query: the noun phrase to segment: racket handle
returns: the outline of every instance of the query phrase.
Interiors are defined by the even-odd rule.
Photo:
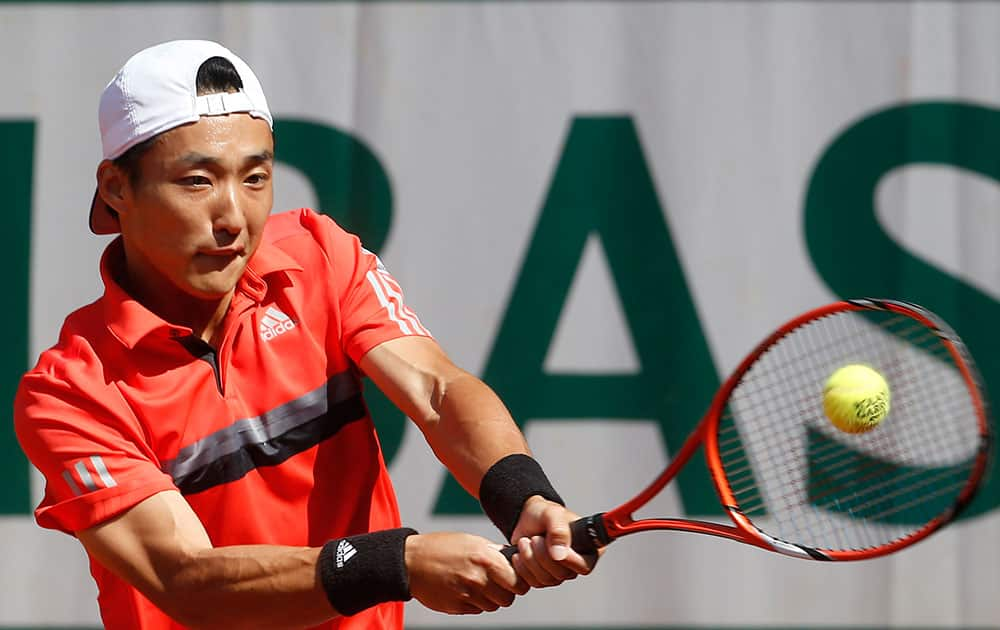
[[[581,518],[571,523],[570,527],[572,539],[571,547],[581,555],[595,555],[600,548],[610,543],[611,539],[608,535],[603,519],[604,513],[600,513]],[[510,561],[518,552],[516,545],[507,545],[499,551]]]

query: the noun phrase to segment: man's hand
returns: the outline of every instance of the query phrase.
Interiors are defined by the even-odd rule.
[[[406,539],[405,560],[409,576],[411,594],[425,606],[436,611],[454,614],[476,614],[512,605],[516,595],[524,595],[529,589],[528,584],[520,578],[502,554],[498,553],[501,546],[474,535],[449,532],[413,535]]]
[[[511,539],[518,551],[512,559],[513,566],[519,576],[529,585],[536,588],[557,585],[576,576],[589,574],[597,560],[597,556],[582,556],[571,548],[571,534],[569,524],[580,517],[562,506],[538,496],[533,496],[526,501]]]

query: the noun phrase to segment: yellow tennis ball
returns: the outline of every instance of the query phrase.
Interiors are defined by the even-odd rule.
[[[890,409],[890,391],[887,382],[877,371],[866,365],[852,364],[837,369],[829,378],[824,386],[823,405],[825,414],[835,427],[847,433],[862,433],[873,429],[886,417]]]

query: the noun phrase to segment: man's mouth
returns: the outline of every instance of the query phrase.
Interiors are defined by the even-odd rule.
[[[232,247],[219,248],[199,249],[198,252],[200,255],[216,257],[234,257],[242,254],[244,250],[242,246],[230,246]]]

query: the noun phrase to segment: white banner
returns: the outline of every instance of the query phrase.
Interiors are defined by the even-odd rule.
[[[764,334],[799,312],[841,297],[868,295],[913,299],[942,314],[967,339],[992,390],[1000,392],[1000,349],[991,330],[1000,315],[1000,72],[1000,5],[983,3],[817,2],[404,2],[0,4],[0,161],[8,175],[9,232],[2,242],[11,288],[6,379],[12,383],[55,340],[65,314],[100,295],[97,260],[108,239],[91,236],[85,224],[100,154],[96,114],[98,93],[127,57],[150,44],[176,38],[214,38],[237,52],[258,72],[275,116],[278,160],[276,210],[316,206],[361,233],[406,289],[409,302],[457,363],[493,383],[518,416],[534,451],[573,510],[588,514],[614,507],[655,476],[702,412],[716,386]],[[996,475],[967,518],[917,546],[888,558],[845,565],[794,560],[709,536],[648,533],[614,543],[592,576],[520,598],[512,608],[473,618],[451,618],[408,605],[411,627],[1000,626],[1000,481]],[[83,548],[72,538],[35,527],[29,512],[42,494],[40,478],[27,470],[9,430],[0,439],[8,482],[0,488],[0,627],[100,624]],[[416,429],[388,416],[380,420],[405,523],[424,531],[459,529],[499,539],[493,527],[456,495]],[[705,472],[704,481],[671,488],[646,514],[719,518]]]

